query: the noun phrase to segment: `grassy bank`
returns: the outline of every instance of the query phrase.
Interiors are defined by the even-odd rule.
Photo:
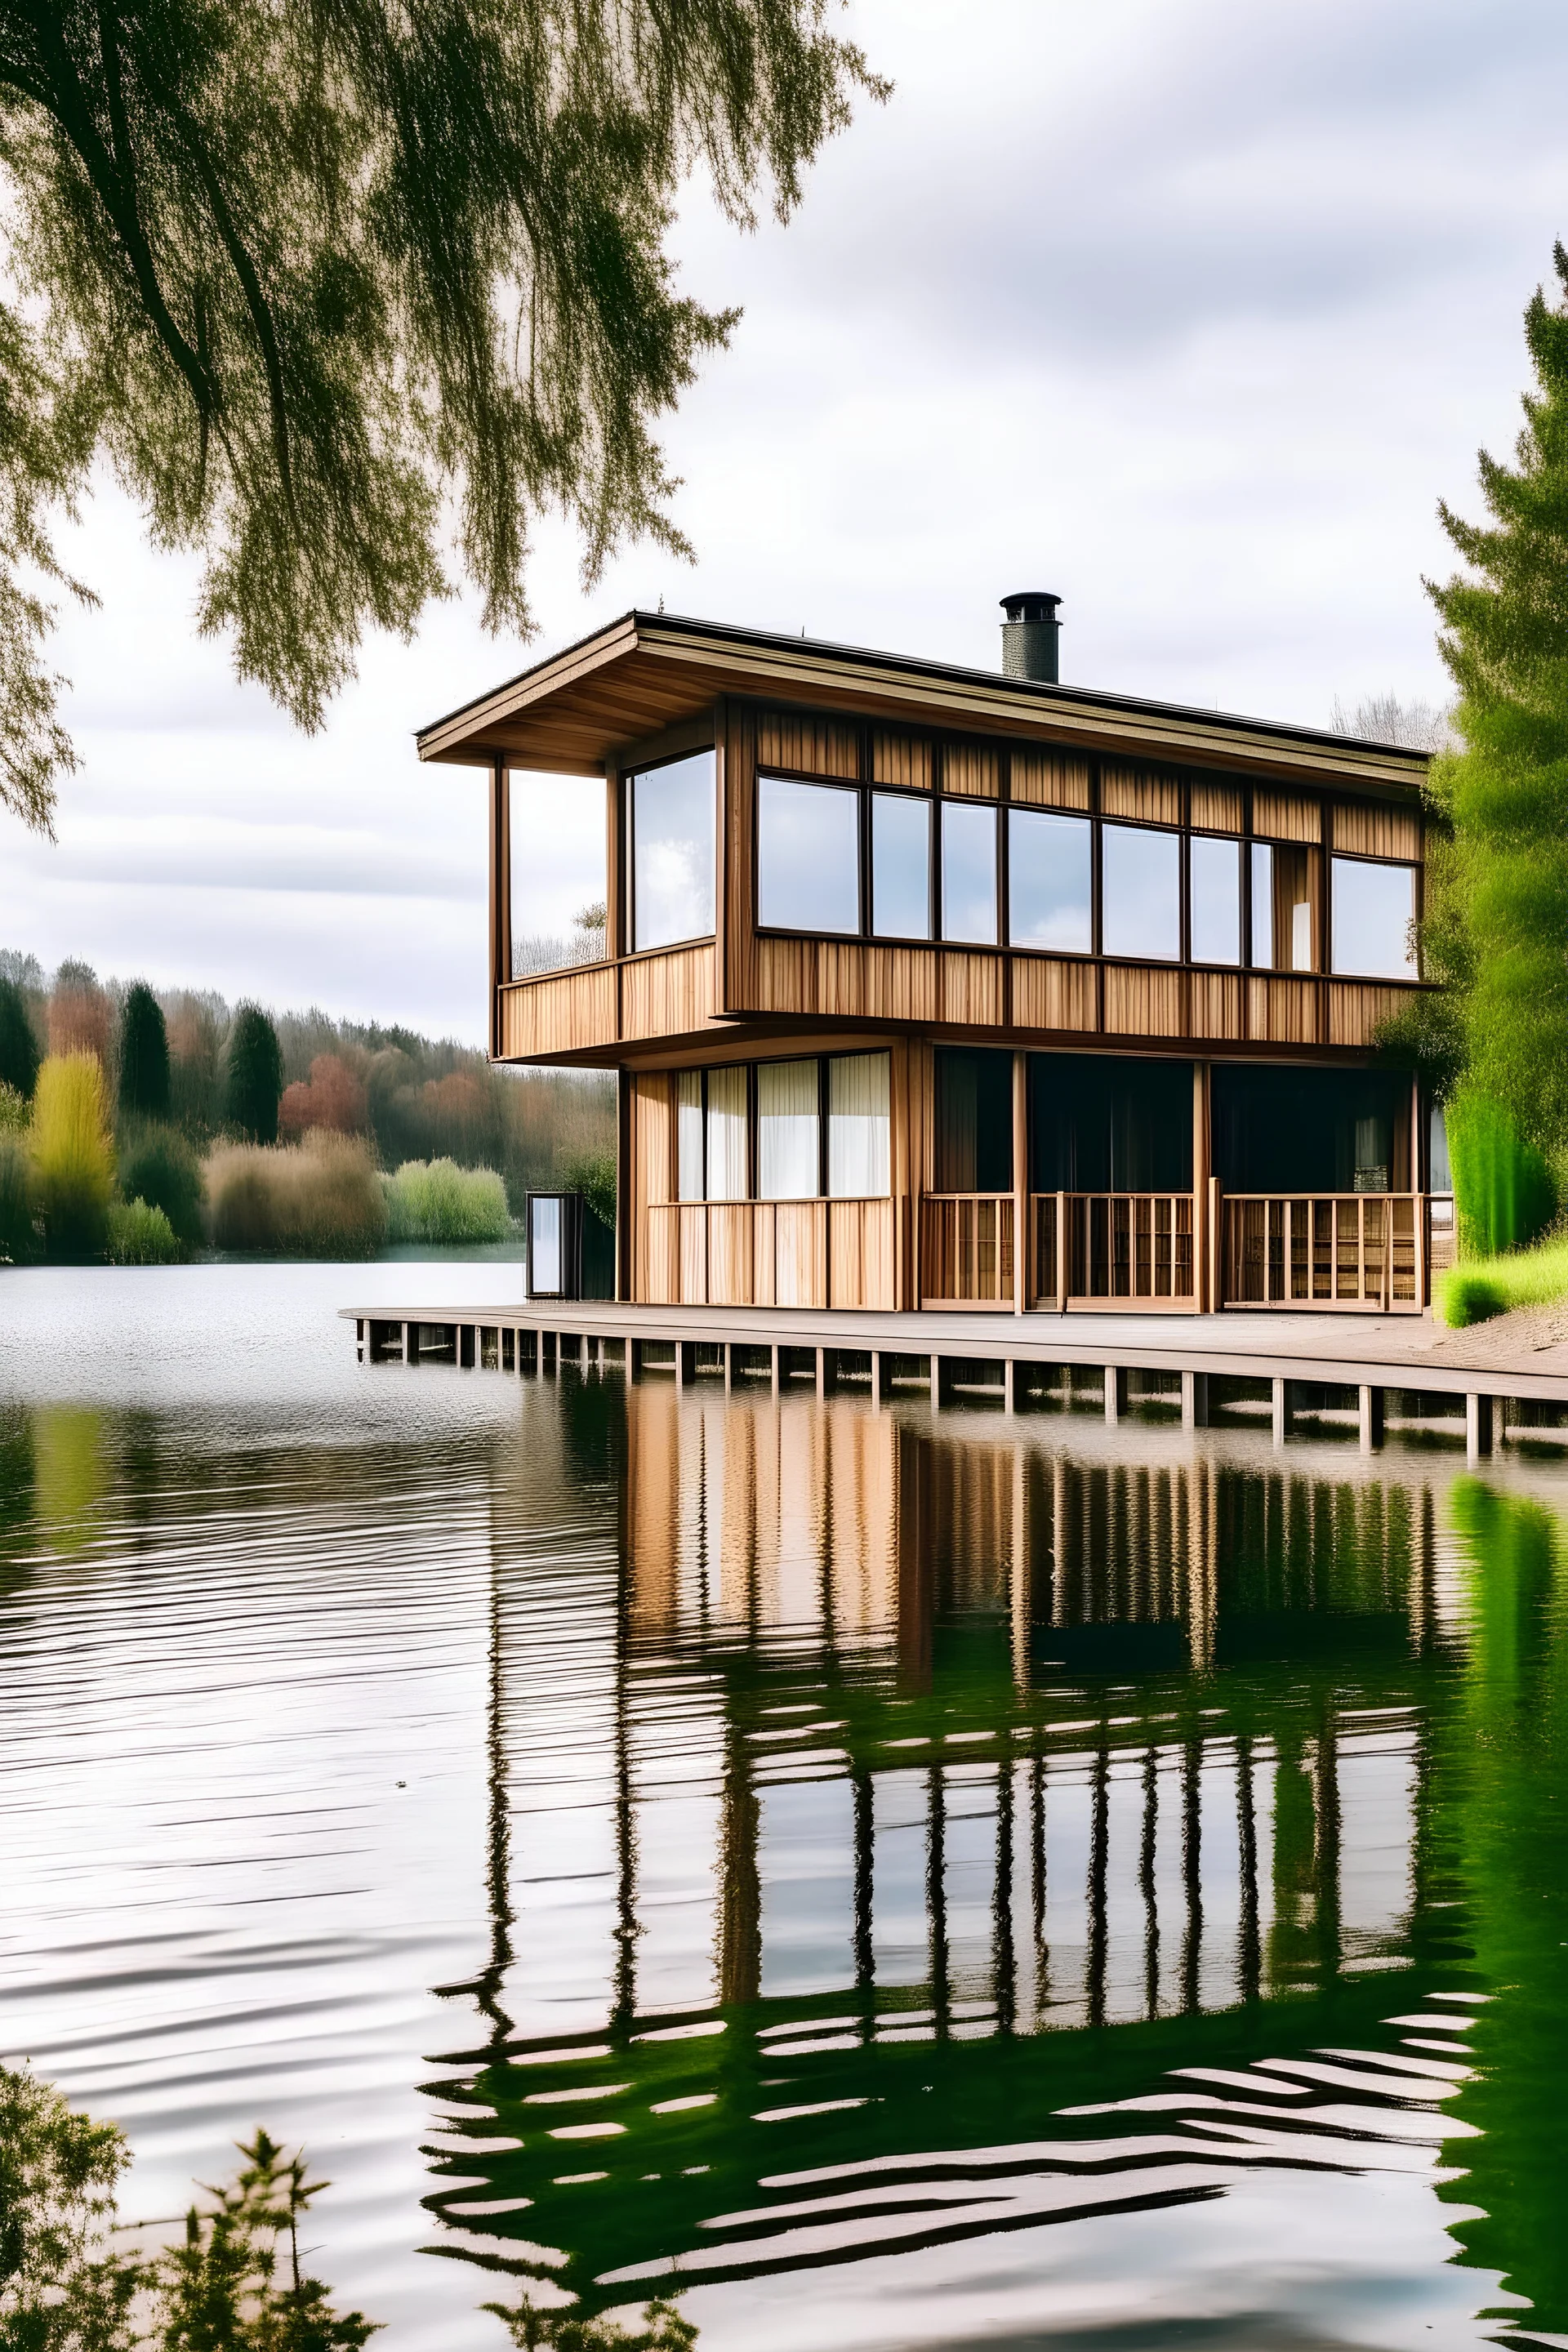
[[[1557,1234],[1531,1248],[1466,1261],[1436,1279],[1434,1298],[1436,1318],[1452,1328],[1465,1328],[1521,1307],[1552,1304],[1568,1299],[1568,1235]]]

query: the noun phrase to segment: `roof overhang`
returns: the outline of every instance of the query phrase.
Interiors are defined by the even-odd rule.
[[[626,746],[647,740],[730,695],[840,710],[881,720],[1075,746],[1089,751],[1253,772],[1395,795],[1418,792],[1429,762],[1423,752],[1226,714],[1147,701],[668,615],[634,612],[417,732],[419,757],[434,762],[511,766],[554,773],[599,774]]]

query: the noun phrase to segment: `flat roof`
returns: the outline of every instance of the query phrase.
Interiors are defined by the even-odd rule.
[[[1058,684],[1048,684],[902,656],[636,609],[417,731],[416,745],[424,761],[508,765],[550,772],[597,774],[624,750],[700,712],[722,693],[850,712],[885,721],[1066,744],[1091,751],[1273,774],[1399,794],[1420,789],[1428,754],[1309,728]]]

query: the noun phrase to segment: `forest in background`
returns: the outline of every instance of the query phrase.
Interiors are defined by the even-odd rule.
[[[496,1068],[480,1051],[394,1025],[338,1021],[316,1007],[270,1013],[282,1055],[284,1090],[279,1111],[279,1138],[292,1141],[317,1129],[360,1137],[383,1169],[448,1158],[461,1168],[491,1168],[501,1175],[513,1215],[521,1215],[526,1190],[613,1180],[616,1132],[616,1083],[608,1073]],[[30,953],[0,949],[0,974],[21,991],[41,1054],[91,1053],[104,1069],[110,1097],[118,1095],[122,1006],[132,982],[100,976],[86,963],[68,960],[50,976]],[[169,1036],[170,1119],[201,1154],[225,1134],[226,1058],[239,1007],[213,992],[156,989]]]

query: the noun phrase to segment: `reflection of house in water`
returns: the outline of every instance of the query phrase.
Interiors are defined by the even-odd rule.
[[[521,2147],[479,2158],[497,2185],[485,2230],[571,2251],[574,2285],[689,2251],[716,2200],[755,2195],[769,2169],[854,2154],[889,2162],[931,2144],[933,2081],[963,2110],[961,2142],[1008,2141],[1116,2076],[1105,2028],[1143,2021],[1133,2081],[1141,2088],[1245,2004],[1270,2004],[1259,2050],[1278,2050],[1301,2029],[1275,1997],[1332,1974],[1378,2018],[1378,1968],[1417,1948],[1422,1877],[1420,1696],[1440,1661],[1441,1589],[1426,1492],[1369,1475],[1244,1469],[1174,1438],[1134,1461],[1097,1432],[952,1435],[847,1402],[713,1397],[647,1382],[628,1390],[620,1511],[574,1558],[498,1567],[497,1750],[501,1819],[497,1961],[482,1988],[496,2042],[470,2093]]]

